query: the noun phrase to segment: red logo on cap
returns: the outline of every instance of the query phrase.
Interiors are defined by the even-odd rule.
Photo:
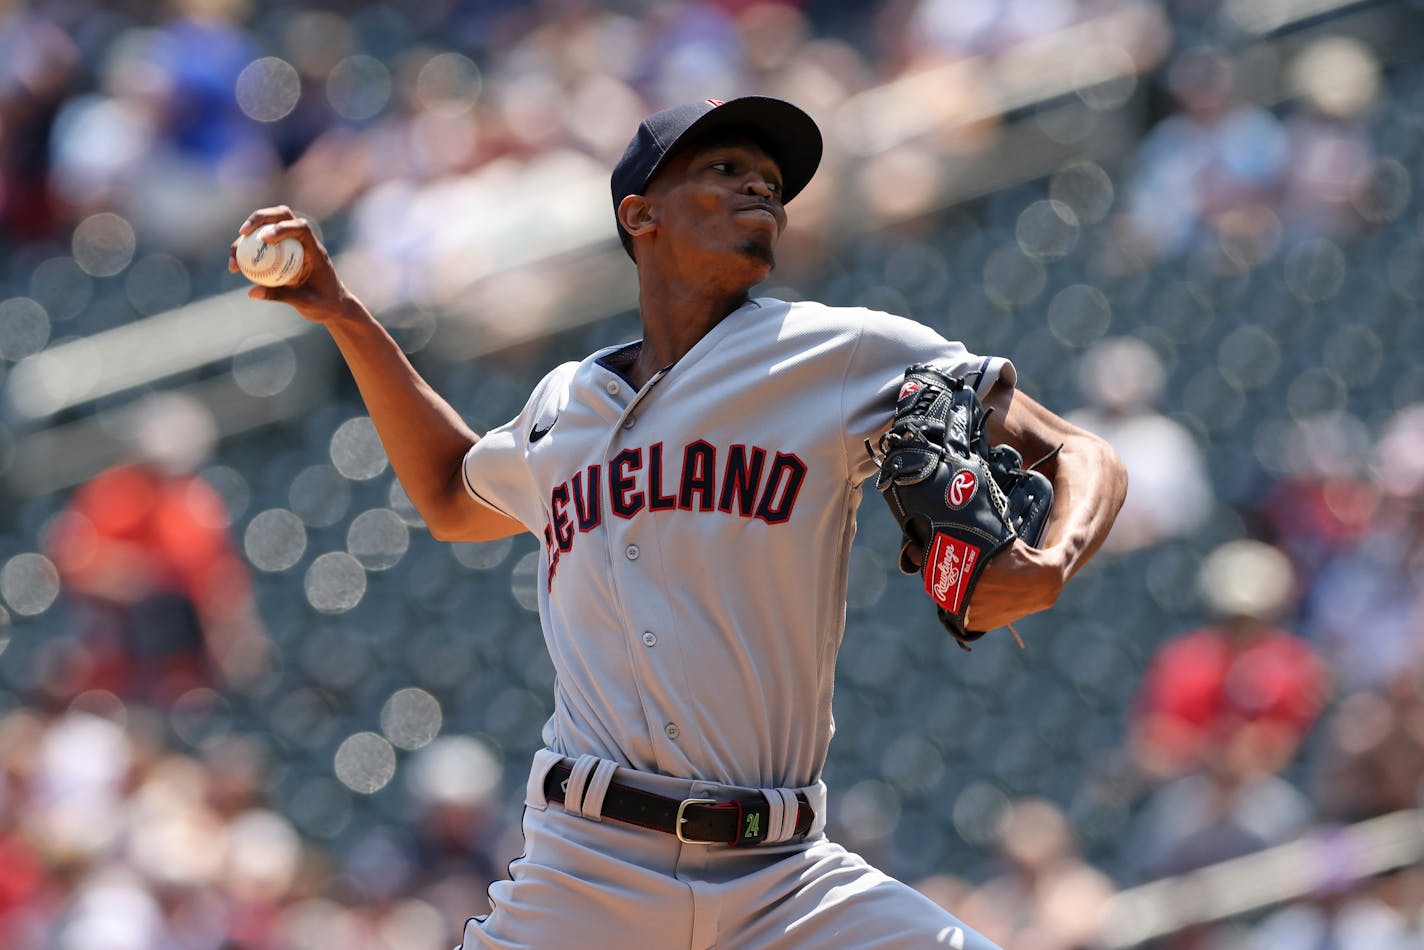
[[[715,107],[724,104],[724,100],[714,99],[710,99],[705,100],[710,104]]]

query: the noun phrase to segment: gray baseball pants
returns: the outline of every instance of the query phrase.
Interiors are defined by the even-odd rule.
[[[806,794],[817,816],[808,838],[747,848],[683,843],[674,836],[600,818],[601,791],[568,800],[575,814],[544,797],[543,786],[548,769],[562,757],[541,749],[530,772],[523,823],[525,854],[511,865],[511,879],[490,886],[491,914],[466,922],[462,950],[545,950],[567,946],[587,950],[909,950],[916,948],[997,949],[995,945],[912,888],[879,871],[824,836],[826,793],[824,784],[797,790]],[[748,791],[618,768],[617,781],[673,798],[710,798]],[[595,787],[615,774],[611,762],[587,784]]]

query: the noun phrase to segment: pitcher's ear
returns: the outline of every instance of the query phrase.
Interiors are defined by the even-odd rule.
[[[645,196],[636,194],[624,197],[618,206],[617,215],[620,224],[629,235],[635,236],[647,233],[656,226],[656,216],[651,202]]]

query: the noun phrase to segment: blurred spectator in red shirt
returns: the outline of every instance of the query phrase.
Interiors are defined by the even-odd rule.
[[[1332,412],[1293,421],[1283,435],[1274,457],[1276,477],[1266,489],[1259,510],[1264,530],[1293,563],[1299,589],[1303,592],[1301,632],[1309,638],[1311,597],[1322,567],[1354,550],[1371,525],[1380,501],[1380,490],[1368,472],[1375,441],[1365,423],[1349,412]]]
[[[1260,541],[1240,540],[1224,544],[1205,559],[1198,579],[1215,622],[1167,641],[1153,657],[1132,709],[1131,740],[1135,760],[1148,780],[1166,782],[1153,791],[1141,813],[1134,836],[1132,877],[1147,879],[1184,872],[1291,840],[1307,828],[1315,815],[1308,797],[1278,773],[1290,762],[1328,699],[1329,681],[1325,665],[1305,640],[1275,625],[1294,601],[1294,575],[1287,557],[1277,549]]]
[[[250,575],[228,536],[228,513],[219,494],[194,472],[211,448],[216,429],[206,409],[191,399],[170,394],[152,399],[135,432],[136,459],[102,472],[77,490],[47,536],[47,545],[79,624],[82,643],[70,687],[107,689],[124,698],[166,705],[194,687],[246,682],[261,671],[266,651],[265,636],[253,606]]]
[[[1294,575],[1288,559],[1276,548],[1252,539],[1223,544],[1205,560],[1199,577],[1203,596],[1216,621],[1167,641],[1152,659],[1134,704],[1132,731],[1137,760],[1148,774],[1166,778],[1189,771],[1218,756],[1245,757],[1264,773],[1274,773],[1289,760],[1321,711],[1330,688],[1325,665],[1307,641],[1275,624],[1294,600]]]
[[[67,98],[75,94],[82,64],[78,47],[64,31],[41,15],[31,14],[21,5],[0,1],[0,220],[5,238],[35,240],[54,237],[58,228],[58,209],[47,180],[51,158],[49,140],[57,115]]]

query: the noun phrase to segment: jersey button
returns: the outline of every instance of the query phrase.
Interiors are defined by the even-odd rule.
[[[642,641],[646,646],[651,647],[655,646],[657,642],[657,636],[651,631],[645,631],[642,635]]]
[[[622,424],[622,428],[626,430],[633,428],[636,421],[636,417],[632,415],[629,415]]]
[[[665,727],[665,735],[671,740],[675,740],[679,738],[680,734],[680,729],[676,723],[668,723]]]
[[[606,383],[606,391],[611,395],[617,395],[620,390],[619,384],[615,380],[611,380]]]
[[[636,544],[629,544],[625,550],[626,557],[630,560],[637,560],[641,552]]]

